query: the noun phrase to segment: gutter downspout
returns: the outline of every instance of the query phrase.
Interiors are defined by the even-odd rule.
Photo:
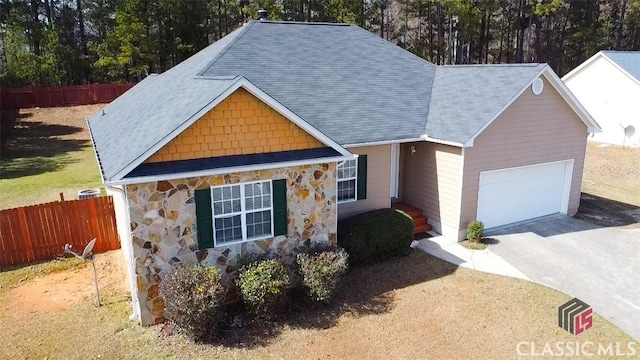
[[[141,311],[140,304],[137,292],[137,283],[135,273],[135,259],[133,251],[133,245],[131,241],[132,238],[130,225],[125,224],[125,235],[126,239],[120,239],[121,247],[122,247],[123,240],[128,241],[130,246],[126,246],[127,252],[123,252],[125,256],[125,260],[127,267],[127,274],[129,278],[130,289],[132,297],[132,313],[129,317],[130,322],[137,318],[139,323],[141,326]],[[130,219],[130,214],[127,195],[123,188],[115,187],[107,184],[105,180],[100,161],[95,147],[95,143],[90,126],[89,119],[85,119],[86,125],[89,132],[94,153],[95,158],[98,165],[102,182],[106,190],[118,192],[122,194],[122,198],[124,202],[124,208],[127,221]],[[104,108],[102,111],[104,115]]]
[[[132,236],[130,226],[125,226],[125,235],[126,239],[121,239],[121,245],[123,241],[129,241],[130,244],[126,247],[127,251],[124,253],[127,267],[127,270],[132,298],[132,314],[128,317],[131,322],[137,318],[139,323],[141,324],[140,308],[140,304],[137,292],[137,285],[135,271],[135,259],[133,251],[133,245],[131,242]],[[130,213],[128,205],[128,198],[126,192],[123,188],[111,186],[104,183],[105,188],[108,190],[118,192],[122,194],[122,198],[124,202],[125,215],[126,219],[130,219]]]

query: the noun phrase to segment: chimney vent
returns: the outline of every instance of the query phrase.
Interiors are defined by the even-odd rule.
[[[259,17],[261,22],[262,21],[267,21],[268,19],[268,11],[264,9],[262,9],[258,11]]]

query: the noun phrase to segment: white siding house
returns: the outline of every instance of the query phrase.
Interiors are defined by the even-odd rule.
[[[601,51],[563,77],[563,81],[594,119],[602,127],[602,132],[593,134],[588,140],[631,147],[640,147],[640,51]]]

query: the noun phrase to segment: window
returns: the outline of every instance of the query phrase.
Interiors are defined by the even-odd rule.
[[[213,224],[215,245],[226,244],[265,238],[273,236],[271,181],[258,182],[220,186],[211,188],[211,194],[213,213]]]
[[[202,189],[195,189],[194,198],[196,209],[196,219],[198,246],[200,250],[248,241],[261,239],[288,234],[287,189],[287,179],[278,179],[277,180],[261,181],[246,183],[225,185]]]
[[[357,159],[348,160],[338,164],[337,169],[337,197],[339,203],[356,200],[357,178]]]
[[[357,159],[352,159],[338,163],[337,170],[337,199],[339,204],[353,201],[366,199],[367,187],[367,155],[358,155]]]

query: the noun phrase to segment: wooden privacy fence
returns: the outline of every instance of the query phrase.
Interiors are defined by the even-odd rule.
[[[111,196],[78,200],[55,202],[0,211],[0,266],[5,266],[30,262],[37,260],[47,260],[64,253],[64,244],[73,244],[74,251],[81,252],[91,239],[97,238],[93,252],[102,252],[120,248],[116,226],[113,200]]]
[[[115,83],[113,84],[96,84],[52,87],[30,88],[1,89],[2,108],[7,109],[14,109],[38,107],[59,107],[105,103],[109,103],[135,85],[134,83]]]

